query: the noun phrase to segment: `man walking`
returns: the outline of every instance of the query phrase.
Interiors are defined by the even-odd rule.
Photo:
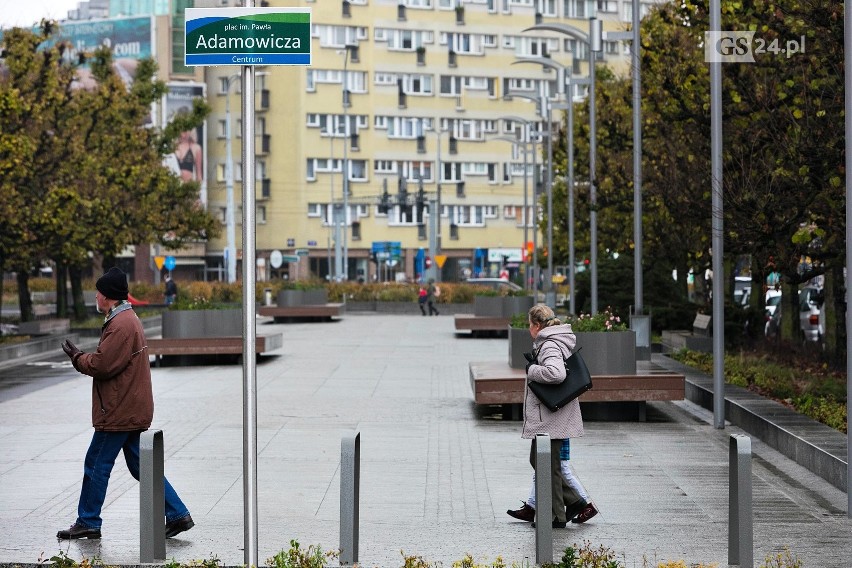
[[[63,351],[70,357],[75,370],[92,377],[92,420],[95,431],[84,461],[84,474],[78,508],[78,518],[70,528],[56,533],[59,539],[101,538],[101,511],[106,495],[110,475],[119,451],[123,451],[128,470],[135,479],[139,480],[139,456],[140,434],[151,426],[154,410],[150,368],[147,350],[147,343],[141,323],[127,300],[128,288],[126,275],[114,266],[96,282],[96,306],[98,312],[106,314],[97,350],[93,353],[84,353],[67,339],[62,344]],[[194,523],[186,507],[168,481],[164,478],[166,523],[166,538],[172,537],[193,527]]]

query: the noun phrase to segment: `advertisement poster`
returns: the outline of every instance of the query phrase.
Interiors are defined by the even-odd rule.
[[[200,202],[206,206],[207,200],[206,158],[205,137],[206,123],[193,130],[181,133],[173,155],[169,157],[168,165],[185,181],[194,181],[200,183]],[[205,84],[187,83],[168,83],[168,92],[164,99],[163,106],[163,126],[169,123],[174,115],[180,112],[191,112],[193,98],[205,98]]]

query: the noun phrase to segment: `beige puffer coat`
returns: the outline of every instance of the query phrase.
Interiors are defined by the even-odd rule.
[[[575,438],[585,435],[579,403],[577,399],[555,412],[551,411],[539,401],[529,388],[525,388],[524,421],[521,438],[532,439],[538,434],[547,434],[553,439]],[[532,381],[543,383],[559,383],[567,377],[563,359],[571,355],[576,344],[576,338],[569,323],[544,328],[540,331],[533,344],[538,363],[530,366],[527,375],[527,382]]]

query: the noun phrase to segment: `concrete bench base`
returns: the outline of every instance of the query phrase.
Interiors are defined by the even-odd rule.
[[[69,333],[71,328],[69,319],[60,319],[53,318],[49,319],[37,319],[33,321],[21,322],[18,326],[18,333],[25,335],[38,335],[61,334],[65,334]]]
[[[579,399],[581,403],[597,402],[620,403],[621,407],[636,408],[638,420],[645,420],[645,401],[660,401],[683,400],[685,396],[685,380],[684,375],[671,372],[647,361],[638,361],[636,375],[592,375],[593,388],[582,395]],[[516,369],[501,361],[471,362],[469,366],[471,386],[476,404],[485,405],[522,405],[525,398],[526,376],[524,369]],[[519,415],[518,409],[504,409],[513,416]]]
[[[454,321],[456,331],[469,331],[475,336],[486,333],[506,336],[508,332],[509,318],[492,316],[478,316],[471,314],[455,314]]]
[[[229,355],[243,355],[243,337],[208,337],[206,338],[160,338],[148,339],[148,355],[157,357],[155,363],[159,366],[163,356],[206,356]],[[260,355],[283,347],[283,333],[258,335],[255,344],[255,353]]]
[[[276,323],[284,323],[290,321],[332,321],[332,318],[341,316],[345,305],[341,303],[326,303],[328,304],[285,306],[263,306],[258,309],[259,316],[273,317]]]

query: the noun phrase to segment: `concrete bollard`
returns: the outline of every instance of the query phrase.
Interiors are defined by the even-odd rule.
[[[729,523],[728,546],[728,565],[737,565],[743,568],[753,568],[753,522],[752,499],[752,461],[751,442],[748,436],[736,434],[731,434],[729,444]]]
[[[340,489],[340,547],[340,565],[352,565],[358,563],[359,519],[360,451],[360,433],[356,432],[342,437],[341,444]]]
[[[140,435],[140,469],[139,473],[140,491],[140,563],[151,563],[166,559],[165,534],[164,460],[163,434],[161,430],[149,430]]]
[[[551,513],[552,509],[550,437],[546,434],[537,434],[536,439],[535,470],[536,480],[535,484],[536,500],[536,525],[535,529],[536,547],[536,565],[553,564],[553,554],[552,523]]]

